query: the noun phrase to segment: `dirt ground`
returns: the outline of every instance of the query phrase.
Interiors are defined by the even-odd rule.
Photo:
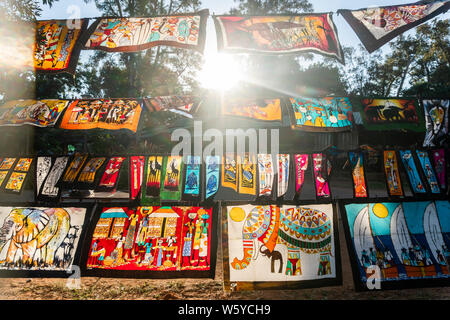
[[[96,277],[81,277],[81,289],[72,290],[66,287],[66,279],[34,278],[0,279],[0,299],[5,300],[82,300],[86,299],[93,300],[169,300],[173,299],[180,300],[285,300],[320,300],[324,299],[337,300],[388,300],[397,299],[450,300],[450,287],[394,290],[375,290],[368,292],[355,292],[348,254],[343,232],[339,232],[342,266],[343,286],[293,290],[274,290],[242,292],[224,292],[223,287],[223,275],[222,256],[219,244],[215,279],[175,279],[171,280],[102,278]]]

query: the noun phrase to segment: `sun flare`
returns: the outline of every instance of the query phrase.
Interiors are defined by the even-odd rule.
[[[227,90],[238,85],[239,82],[243,80],[243,73],[242,69],[232,55],[215,53],[211,53],[205,56],[205,62],[199,76],[199,81],[201,86],[208,89]]]

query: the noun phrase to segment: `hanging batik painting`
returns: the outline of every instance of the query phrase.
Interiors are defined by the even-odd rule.
[[[4,170],[0,170],[0,187],[2,186],[4,181],[5,181],[7,176],[9,172],[9,171]]]
[[[185,115],[188,117],[192,117],[192,114],[196,112],[196,108],[198,105],[198,98],[191,96],[185,96],[174,95],[170,96],[160,96],[144,99],[144,103],[149,111],[151,112],[166,111],[170,111]]]
[[[443,149],[432,150],[432,155],[434,167],[436,171],[436,174],[441,190],[444,191],[447,189],[447,184],[446,165],[446,161],[445,150]]]
[[[29,276],[33,273],[16,273],[20,271],[47,271],[51,272],[64,271],[60,273],[65,275],[67,271],[71,271],[72,264],[79,265],[78,259],[79,253],[77,247],[82,234],[87,208],[77,207],[19,207],[5,206],[0,208],[0,223],[2,231],[0,238],[0,270],[5,274],[15,271],[15,275]]]
[[[93,190],[99,182],[101,172],[104,167],[105,162],[106,164],[106,157],[91,157],[86,162],[83,168],[80,172],[76,181],[76,189],[88,189]]]
[[[20,193],[23,187],[32,163],[34,158],[19,158],[7,182],[5,186],[5,191],[9,191],[15,193]]]
[[[146,186],[145,195],[151,197],[159,197],[161,186],[161,177],[163,162],[163,156],[149,156],[147,160]]]
[[[238,158],[239,180],[239,193],[244,194],[256,195],[256,169],[257,165],[256,162],[256,158],[254,154],[245,153],[244,155],[239,155]]]
[[[319,198],[330,198],[331,194],[328,181],[331,170],[331,164],[327,158],[325,154],[320,153],[316,153],[312,155],[313,157],[313,164],[314,178],[316,190],[316,196]]]
[[[441,190],[440,189],[439,184],[432,166],[428,153],[425,151],[416,150],[416,153],[419,160],[420,165],[430,188],[431,192],[434,194],[440,194]]]
[[[87,243],[89,247],[85,256],[86,273],[105,276],[118,274],[132,271],[133,276],[145,275],[144,271],[156,271],[156,273],[146,273],[151,276],[158,273],[158,277],[169,277],[186,275],[201,276],[207,277],[213,275],[214,268],[212,256],[214,252],[212,248],[213,235],[212,220],[213,211],[211,208],[193,207],[148,206],[135,208],[123,207],[107,207],[101,208],[95,227],[91,232],[91,240]]]
[[[54,162],[52,167],[44,182],[41,190],[39,195],[42,196],[52,198],[57,198],[60,194],[60,189],[57,184],[64,172],[67,165],[69,161],[69,157],[64,156],[62,157],[57,157]]]
[[[449,259],[448,250],[450,243],[450,217],[448,213],[450,209],[449,201],[424,201],[422,202],[384,202],[349,204],[343,205],[344,223],[354,275],[356,288],[362,290],[368,290],[378,285],[377,289],[406,287],[420,281],[416,281],[407,285],[407,280],[428,280],[435,279],[434,283],[438,285],[449,285]]]
[[[125,157],[113,157],[109,159],[109,160],[98,184],[95,190],[99,192],[113,192],[116,190],[120,175],[121,170],[126,159]]]
[[[205,191],[205,199],[209,199],[209,198],[217,193],[219,187],[220,165],[220,156],[206,156],[206,168]]]
[[[295,178],[296,184],[296,194],[300,194],[303,185],[305,180],[305,173],[308,169],[308,163],[309,155],[307,154],[295,154],[295,168],[296,180]]]
[[[238,170],[236,154],[230,153],[228,153],[224,155],[224,160],[222,166],[222,184],[221,182],[222,187],[230,188],[234,190],[235,191],[237,191],[238,183]]]
[[[304,98],[290,98],[294,118],[293,119],[292,128],[308,131],[326,132],[329,131],[341,131],[350,130],[352,126],[352,107],[349,98],[344,98],[326,97],[324,98],[312,98],[308,99]]]
[[[36,35],[33,54],[34,60],[34,67],[36,71],[47,73],[67,72],[74,74],[82,45],[85,35],[84,36],[88,23],[88,19],[75,19],[71,20],[48,20],[36,22]]]
[[[259,183],[259,196],[271,196],[273,188],[273,181],[275,172],[274,171],[274,165],[273,160],[271,154],[258,154],[258,161]]]
[[[68,100],[14,100],[4,103],[0,108],[0,126],[17,126],[27,124],[42,127],[54,127],[60,116],[62,114],[69,102]]]
[[[88,157],[88,155],[80,154],[75,154],[71,159],[71,160],[60,180],[58,183],[58,186],[63,188],[64,189],[71,189],[77,177],[86,161]]]
[[[337,11],[344,17],[368,51],[370,53],[376,50],[392,39],[412,28],[446,11],[450,8],[450,1],[430,1],[429,3],[421,2],[399,5],[379,7],[375,7],[353,10],[342,9]]]
[[[442,144],[448,136],[448,120],[450,108],[450,100],[423,100],[424,113],[426,124],[426,134],[424,140],[423,147],[437,147],[442,145]]]
[[[51,169],[52,163],[52,158],[50,157],[37,157],[36,163],[36,194],[39,194],[42,186]]]
[[[183,173],[183,163],[182,156],[168,156],[164,165],[162,174],[163,180],[162,188],[160,194],[161,200],[181,200],[182,181]]]
[[[403,192],[401,183],[400,178],[398,163],[396,153],[394,150],[385,150],[384,153],[384,168],[388,190],[390,196],[402,196]]]
[[[130,198],[133,200],[137,198],[140,194],[143,181],[144,174],[145,158],[144,156],[132,156],[130,159]]]
[[[210,12],[206,9],[196,13],[182,14],[166,16],[144,17],[112,18],[99,18],[89,29],[90,36],[85,45],[85,49],[91,49],[102,50],[112,52],[131,52],[143,50],[162,45],[191,49],[203,52],[206,34],[206,21]]]
[[[190,156],[192,155],[188,156],[187,155],[186,172],[184,188],[184,195],[193,197],[198,198],[200,194],[200,178],[201,156]]]
[[[6,157],[5,159],[4,157],[0,163],[0,170],[10,170],[13,166],[16,160],[16,158],[11,157]]]
[[[348,157],[351,166],[353,182],[354,192],[354,196],[357,198],[366,197],[368,196],[365,178],[364,170],[363,155],[361,152],[349,152]]]
[[[222,103],[222,116],[235,116],[253,119],[255,120],[272,121],[280,121],[281,123],[282,118],[281,99],[225,99]]]
[[[344,59],[343,54],[331,13],[324,13],[322,14],[307,14],[287,16],[278,15],[268,16],[213,16],[217,33],[218,51],[228,53],[246,53],[279,54],[310,52],[316,53],[336,58],[339,62],[343,63]]]
[[[277,197],[281,197],[282,196],[287,192],[289,181],[290,155],[288,154],[278,154],[277,157]]]
[[[404,129],[413,131],[422,132],[425,130],[423,115],[415,99],[383,98],[364,98],[360,100],[360,106],[363,116],[364,128],[368,130],[395,130]]]
[[[98,128],[112,130],[127,129],[136,132],[142,110],[141,102],[135,99],[99,99],[95,100],[75,100],[68,106],[60,125],[61,129],[82,130]]]
[[[273,205],[256,206],[252,205],[232,206],[225,207],[223,211],[224,274],[225,289],[235,291],[246,290],[299,288],[306,284],[310,286],[337,285],[339,281],[340,271],[337,256],[339,252],[336,246],[335,225],[335,218],[332,204],[320,205],[311,205],[297,206],[284,205],[280,207]]]
[[[413,155],[411,150],[400,150],[399,153],[402,160],[403,166],[408,176],[410,184],[414,193],[417,194],[422,194],[426,193],[426,190],[422,180],[421,179],[415,163]]]

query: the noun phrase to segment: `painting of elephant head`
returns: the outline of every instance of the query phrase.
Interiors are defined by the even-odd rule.
[[[312,280],[336,277],[334,228],[333,219],[333,206],[329,204],[319,205],[297,206],[284,205],[280,207],[275,205],[264,205],[256,206],[252,205],[234,206],[227,207],[227,226],[230,281],[291,281]]]
[[[0,269],[15,270],[69,270],[72,264],[85,218],[87,208],[60,208],[14,207],[0,207]]]

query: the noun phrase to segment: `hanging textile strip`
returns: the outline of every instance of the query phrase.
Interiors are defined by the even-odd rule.
[[[75,19],[73,20],[48,20],[36,22],[36,35],[34,47],[34,67],[36,71],[46,73],[68,72],[74,75],[83,41],[85,41],[86,34],[85,34],[88,23],[88,19]]]
[[[75,154],[59,183],[60,187],[67,188],[71,187],[77,177],[88,157],[88,155],[76,154]]]
[[[239,181],[239,193],[244,194],[256,195],[256,158],[254,154],[245,153],[244,155],[238,155]]]
[[[119,180],[120,171],[124,162],[127,159],[124,157],[113,157],[109,159],[104,172],[97,187],[96,187],[95,191],[102,192],[114,192],[116,188],[117,184]]]
[[[37,157],[36,174],[36,194],[39,194],[42,185],[49,173],[51,169],[52,162],[52,158],[50,157]]]
[[[416,99],[381,98],[380,99],[364,98],[360,100],[361,105],[359,106],[363,117],[364,127],[368,130],[398,130],[403,129],[420,132],[426,131],[422,112],[418,106]]]
[[[282,121],[281,99],[232,99],[228,100],[228,99],[222,102],[222,116],[236,116],[258,120],[269,121]]]
[[[307,14],[287,16],[213,16],[216,28],[218,48],[219,52],[234,53],[244,53],[283,54],[309,52],[316,53],[336,58],[339,62],[344,63],[344,57],[332,17],[332,13],[325,13],[321,14]]]
[[[415,164],[412,152],[409,150],[400,150],[399,152],[405,169],[406,169],[410,183],[415,194],[416,193],[426,193],[426,190],[424,185],[420,177],[419,173]]]
[[[349,152],[348,157],[352,170],[353,184],[354,190],[354,194],[355,198],[368,197],[367,190],[365,179],[364,167],[363,162],[363,154],[360,152]]]
[[[140,101],[133,99],[100,99],[96,100],[75,100],[68,106],[60,125],[61,129],[82,130],[98,128],[112,130],[127,129],[136,132],[142,110]]]
[[[89,29],[90,38],[85,42],[85,49],[93,49],[111,52],[132,52],[149,49],[155,46],[163,45],[196,50],[203,53],[206,36],[206,21],[210,12],[206,9],[195,13],[182,14],[176,15],[152,17],[120,18],[99,18]]]
[[[437,178],[439,182],[441,190],[444,191],[447,189],[447,182],[446,167],[446,163],[445,150],[443,149],[432,150],[433,161],[436,172]]]
[[[277,157],[278,180],[277,191],[277,197],[281,197],[282,196],[287,192],[289,181],[289,166],[290,158],[289,154],[278,154]]]
[[[342,9],[337,12],[342,15],[352,28],[369,53],[373,52],[394,38],[412,28],[446,11],[450,8],[450,1],[436,1],[427,3],[419,1],[420,2],[401,5],[380,7],[367,8],[356,10],[350,10]]]
[[[211,198],[210,197],[217,193],[219,185],[220,165],[220,157],[218,156],[207,156],[206,159],[206,174],[205,199]]]
[[[437,194],[441,192],[439,185],[428,154],[426,151],[422,151],[416,150],[416,153],[419,160],[419,162],[427,180],[427,181],[432,193]]]
[[[305,177],[305,172],[307,171],[308,167],[308,163],[309,155],[307,154],[296,154],[295,156],[296,176],[296,194],[300,194],[304,181]]]
[[[161,186],[161,175],[163,163],[163,156],[149,156],[147,162],[147,168],[146,189],[146,193],[145,191],[146,196],[155,197],[159,197]]]
[[[258,154],[259,181],[259,196],[271,196],[272,192],[274,175],[274,166],[271,154]]]
[[[143,179],[144,169],[145,157],[143,156],[132,156],[130,159],[130,175],[131,183],[130,190],[131,188],[130,197],[133,200],[137,198],[141,190]]]
[[[403,194],[402,187],[400,179],[397,157],[395,151],[391,150],[385,150],[384,153],[384,166],[386,178],[389,194],[392,196],[402,196]]]
[[[70,157],[64,156],[62,157],[57,157],[52,167],[43,184],[40,194],[47,197],[55,198],[59,196],[60,189],[57,184],[63,174]]]
[[[447,137],[449,132],[448,127],[448,120],[450,109],[450,100],[423,100],[424,112],[426,124],[426,134],[424,140],[423,147],[440,147]]]
[[[41,127],[54,127],[60,116],[70,101],[66,100],[14,100],[7,102],[0,107],[0,126],[17,126],[26,124]]]
[[[327,198],[331,196],[328,182],[328,178],[331,172],[331,164],[328,160],[325,154],[319,153],[315,153],[313,156],[314,173],[316,189],[316,196],[320,198]]]
[[[33,163],[33,158],[19,158],[16,165],[14,166],[14,170],[11,174],[6,184],[5,189],[6,191],[10,191],[16,193],[20,193],[27,177],[32,161]]]
[[[192,96],[184,96],[175,95],[171,96],[159,96],[146,99],[143,99],[145,105],[150,112],[156,112],[165,110],[177,112],[185,115],[191,117],[196,111],[196,107],[198,107],[198,102],[199,98]]]
[[[166,161],[166,165],[162,167],[165,169],[162,173],[162,177],[164,177],[163,187],[160,193],[161,200],[181,200],[181,192],[183,171],[183,165],[182,156],[168,156]]]
[[[83,189],[89,189],[93,190],[94,189],[99,178],[99,173],[102,171],[101,168],[104,168],[104,164],[107,158],[104,157],[93,157],[88,160],[81,171],[78,177],[76,187]]]
[[[237,192],[238,180],[238,171],[236,154],[230,154],[225,154],[224,159],[222,166],[222,186],[225,187],[230,188]]]
[[[290,98],[291,105],[293,110],[294,118],[292,124],[292,129],[299,129],[309,131],[327,132],[328,131],[341,131],[350,130],[352,127],[352,107],[349,98],[344,98],[327,97],[323,98],[313,98],[309,99],[301,98]]]
[[[199,196],[200,192],[200,168],[201,156],[187,156],[186,170],[185,185],[184,193],[195,196]]]

